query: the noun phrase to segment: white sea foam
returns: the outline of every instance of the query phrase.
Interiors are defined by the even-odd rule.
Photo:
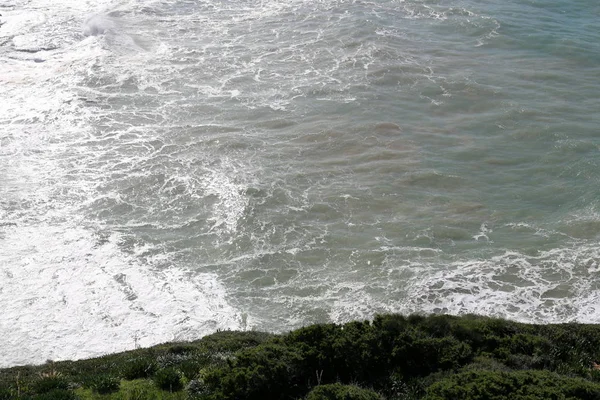
[[[0,335],[5,339],[0,351],[2,366],[30,363],[40,363],[48,359],[56,360],[89,357],[172,340],[190,340],[219,329],[240,329],[241,319],[227,303],[224,289],[212,274],[189,274],[173,266],[162,266],[157,270],[150,264],[141,265],[136,258],[125,254],[119,248],[119,236],[114,234],[107,238],[96,237],[87,229],[66,225],[8,226],[0,250],[2,284],[0,295],[4,317],[0,323]]]
[[[226,232],[235,232],[237,227],[238,222],[242,216],[248,203],[248,199],[244,193],[244,186],[235,182],[231,177],[228,177],[224,171],[216,171],[212,170],[208,175],[204,181],[204,189],[208,195],[214,195],[219,199],[214,207],[214,216],[210,218],[213,223],[212,229],[224,228]]]
[[[89,36],[94,36],[101,35],[109,33],[116,33],[117,25],[115,21],[111,18],[107,16],[103,15],[92,15],[86,19],[83,25],[83,31],[84,35]]]
[[[544,323],[573,321],[587,323],[596,323],[600,317],[600,308],[596,305],[600,294],[596,288],[598,282],[597,275],[600,250],[596,246],[581,245],[580,247],[556,249],[541,252],[535,256],[529,256],[514,252],[507,252],[503,255],[494,257],[488,260],[475,260],[452,263],[443,268],[432,268],[428,264],[414,269],[419,272],[411,279],[407,297],[409,301],[403,305],[397,305],[399,310],[406,312],[427,312],[460,314],[469,313],[498,316],[526,322]]]

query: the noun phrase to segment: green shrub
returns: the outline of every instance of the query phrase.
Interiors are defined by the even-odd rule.
[[[270,333],[249,331],[245,332],[220,331],[211,335],[205,336],[199,343],[199,348],[201,348],[212,354],[219,353],[232,353],[243,349],[255,347],[260,344],[270,341],[275,336]]]
[[[131,380],[143,378],[147,378],[153,375],[157,371],[157,366],[154,360],[145,358],[137,358],[132,360],[126,361],[123,365],[121,372],[122,377],[127,380]]]
[[[390,355],[392,345],[387,343],[375,326],[367,321],[356,321],[344,325],[328,324],[315,325],[299,329],[290,333],[282,339],[282,343],[295,350],[303,360],[300,366],[303,374],[302,379],[310,384],[342,382],[352,382],[373,384],[386,379],[391,368]],[[324,371],[318,383],[315,377],[315,371]]]
[[[478,356],[473,359],[472,363],[465,366],[461,369],[461,372],[474,371],[482,370],[491,371],[501,371],[508,372],[512,371],[512,369],[496,360],[495,359],[483,356]]]
[[[456,399],[469,400],[541,400],[554,399],[573,400],[577,399],[596,400],[600,399],[600,385],[580,378],[573,378],[561,376],[547,371],[532,371],[499,372],[485,371],[473,371],[452,375],[431,385],[427,390],[426,400],[452,400]]]
[[[74,392],[68,390],[62,389],[53,389],[45,393],[36,395],[30,398],[32,400],[77,400],[78,398]]]
[[[273,393],[277,393],[281,398],[296,398],[304,396],[307,392],[305,375],[300,367],[303,362],[302,356],[292,348],[276,344],[264,344],[251,349],[247,349],[237,353],[237,357],[234,361],[230,361],[227,367],[212,369],[203,374],[204,381],[211,392],[215,393],[216,397],[225,399],[236,398],[241,398],[249,400],[262,400],[270,397]]]
[[[119,391],[120,385],[120,380],[112,376],[106,375],[96,377],[89,387],[95,392],[101,394],[106,394],[113,393]]]
[[[177,365],[177,369],[182,373],[187,380],[191,380],[196,379],[200,370],[204,367],[210,363],[206,360],[190,359],[191,360],[186,360],[181,363]]]
[[[183,384],[180,375],[178,371],[172,368],[165,368],[167,369],[162,369],[156,372],[153,378],[155,385],[159,388],[166,391],[175,392],[183,389]]]
[[[13,398],[12,392],[10,389],[2,387],[0,387],[0,400],[9,400]]]
[[[306,400],[382,400],[382,397],[372,390],[364,389],[354,385],[344,385],[339,383],[330,384],[317,386],[306,396]]]
[[[64,378],[60,376],[52,376],[48,377],[43,377],[34,382],[33,387],[33,391],[39,394],[43,394],[51,391],[55,389],[67,390],[69,385],[68,381]]]
[[[473,352],[470,346],[459,341],[454,337],[432,338],[419,338],[417,333],[413,335],[403,335],[392,351],[395,366],[400,369],[405,376],[425,376],[440,370],[453,370],[469,363],[473,358]]]
[[[190,399],[200,398],[201,397],[210,394],[210,390],[201,378],[197,380],[191,380],[186,387],[186,391]]]
[[[169,353],[159,355],[156,359],[157,369],[163,369],[167,368],[174,367],[190,359],[192,354],[187,354],[185,353],[181,354]]]
[[[192,345],[186,344],[176,344],[168,348],[168,353],[181,355],[183,354],[192,353],[196,351],[197,347]]]

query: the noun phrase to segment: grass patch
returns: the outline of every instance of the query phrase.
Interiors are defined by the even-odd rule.
[[[123,380],[120,384],[120,389],[118,392],[102,395],[95,392],[90,389],[79,388],[74,391],[77,396],[82,400],[168,400],[185,400],[189,397],[183,392],[172,393],[163,391],[155,386],[152,381],[145,379],[138,379],[129,381]]]

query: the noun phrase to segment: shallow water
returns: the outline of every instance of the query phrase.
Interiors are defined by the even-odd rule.
[[[0,366],[91,356],[172,340],[193,339],[222,328],[284,331],[311,323],[368,318],[379,312],[476,313],[534,322],[599,322],[599,179],[600,7],[591,1],[414,1],[273,0],[211,1],[140,1],[8,0],[0,3],[0,238],[0,333],[5,339],[0,349]]]

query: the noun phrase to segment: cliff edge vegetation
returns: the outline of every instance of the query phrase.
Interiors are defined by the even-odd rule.
[[[458,399],[471,400],[600,399],[600,325],[570,324],[532,325],[485,317],[436,315],[428,316],[377,315],[372,321],[357,321],[344,324],[317,324],[279,335],[257,332],[218,332],[194,342],[172,343],[80,361],[49,362],[43,365],[17,367],[0,370],[0,399],[71,400],[101,399],[128,400],[141,399],[263,400],[268,399],[343,400],[443,400]]]

